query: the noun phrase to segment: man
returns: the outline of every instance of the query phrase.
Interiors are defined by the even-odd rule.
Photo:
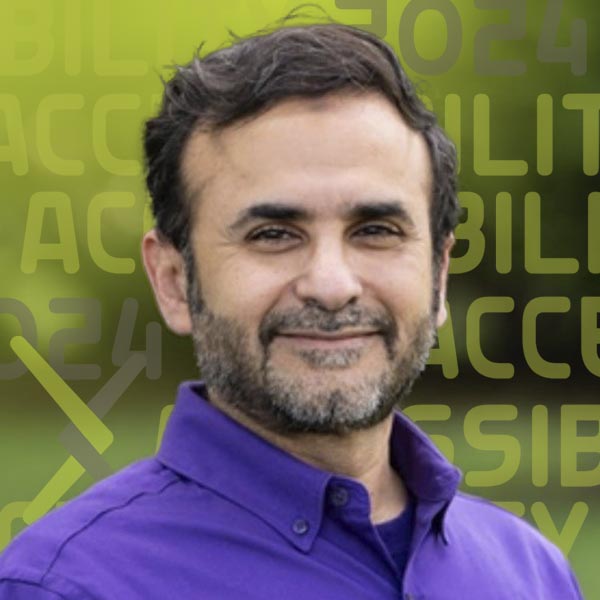
[[[457,215],[454,148],[417,97],[391,50],[374,36],[345,26],[330,24],[284,29],[245,40],[182,67],[166,86],[161,113],[147,123],[145,142],[149,186],[157,225],[142,242],[146,269],[166,323],[175,333],[192,334],[203,383],[183,384],[157,457],[130,466],[29,528],[12,545],[0,561],[0,599],[138,599],[166,598],[333,599],[572,599],[582,597],[561,553],[524,522],[488,503],[456,492],[460,475],[413,424],[394,410],[424,367],[437,328],[444,322],[446,280]]]

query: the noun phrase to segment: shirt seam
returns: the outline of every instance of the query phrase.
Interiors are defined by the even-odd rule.
[[[242,503],[242,501],[227,494],[209,485],[196,480],[192,480],[199,488],[205,490],[209,493],[213,494],[226,502],[251,515],[287,541],[296,548],[298,548],[298,542],[292,536],[287,527],[275,522],[275,520],[262,515],[259,511],[249,506]],[[311,537],[307,539],[311,539],[311,547],[317,534],[316,533]],[[319,526],[322,522],[322,514],[319,517]],[[320,527],[316,528],[317,532]]]
[[[144,496],[155,495],[160,495],[171,486],[177,483],[180,479],[176,479],[166,483],[163,487],[156,491],[143,491],[129,498],[127,501],[115,506],[112,506],[94,515],[91,520],[68,536],[60,545],[41,578],[40,579],[40,586],[44,584],[44,580],[48,576],[58,560],[60,555],[70,541],[71,542],[77,536],[82,533],[93,525],[104,516],[110,513],[127,507],[137,500]]]
[[[5,582],[28,586],[33,586],[45,592],[49,592],[64,600],[69,600],[69,598],[60,592],[49,588],[42,585],[42,579],[39,583],[32,581],[20,578],[10,577],[0,577],[0,583]],[[93,597],[89,596],[90,600]]]
[[[244,503],[243,499],[237,497],[221,489],[217,486],[209,482],[202,481],[195,477],[184,472],[183,469],[168,462],[163,458],[159,459],[163,466],[171,471],[178,477],[190,481],[198,488],[216,496],[222,500],[252,516],[268,527],[300,551],[305,552],[303,540],[310,540],[308,551],[312,547],[320,529],[324,518],[323,511],[323,501],[324,491],[328,484],[330,477],[319,492],[319,504],[320,508],[317,512],[317,521],[314,530],[311,527],[311,532],[308,536],[301,539],[295,538],[291,532],[291,523],[294,519],[293,514],[290,518],[289,525],[281,523],[276,519],[264,514],[253,505],[251,506]]]

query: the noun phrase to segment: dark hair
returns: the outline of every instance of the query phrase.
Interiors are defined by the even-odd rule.
[[[459,210],[456,189],[456,154],[454,146],[437,123],[435,115],[424,106],[391,48],[377,37],[364,31],[337,23],[319,24],[284,28],[235,41],[233,45],[202,57],[198,54],[188,65],[178,67],[172,79],[167,82],[159,115],[147,121],[144,138],[147,173],[146,179],[158,231],[187,256],[192,211],[182,180],[180,169],[183,148],[194,130],[216,131],[242,119],[258,115],[288,97],[317,97],[340,90],[378,92],[388,98],[411,128],[421,132],[428,145],[433,169],[433,185],[430,215],[434,262],[438,266],[444,243],[456,226]]]

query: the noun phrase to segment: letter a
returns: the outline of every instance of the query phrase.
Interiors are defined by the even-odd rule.
[[[27,219],[21,263],[21,270],[25,273],[30,274],[36,272],[38,260],[57,260],[62,261],[65,272],[71,274],[79,271],[79,260],[70,198],[63,192],[37,192],[31,197]],[[41,241],[43,225],[46,212],[51,209],[55,210],[59,241],[50,243]]]

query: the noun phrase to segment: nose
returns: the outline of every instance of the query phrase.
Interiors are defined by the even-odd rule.
[[[313,251],[302,273],[295,281],[295,295],[304,303],[310,302],[319,304],[324,308],[331,311],[338,310],[359,298],[363,291],[363,287],[360,279],[350,263],[342,245],[335,243],[322,244]]]

